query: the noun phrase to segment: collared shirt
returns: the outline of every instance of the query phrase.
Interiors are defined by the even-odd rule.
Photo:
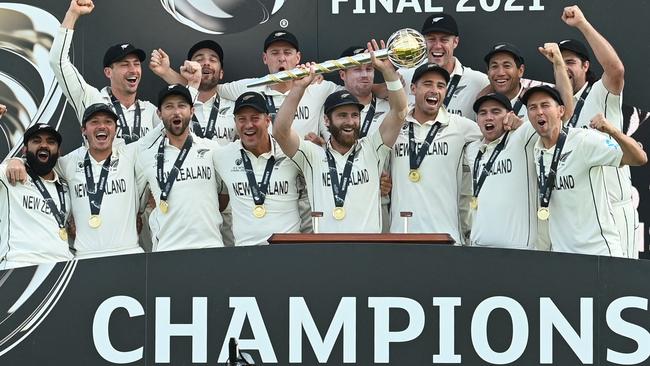
[[[617,142],[610,137],[592,130],[570,128],[558,163],[556,179],[549,206],[548,232],[552,251],[609,256],[621,256],[620,238],[614,223],[603,180],[602,166],[619,166],[623,153]],[[542,156],[545,174],[548,175],[555,146],[545,149],[540,138],[535,146],[535,163],[538,177],[540,173],[540,156]]]
[[[157,179],[157,157],[160,140],[164,135],[159,135],[152,143],[148,144],[139,143],[140,147],[136,161],[136,169],[140,169],[144,175],[158,206],[152,211],[149,221],[152,233],[153,251],[162,251],[188,249],[194,249],[223,246],[221,234],[219,230],[222,220],[219,210],[218,194],[221,190],[222,182],[215,171],[212,160],[213,151],[218,146],[216,142],[193,136],[193,143],[181,168],[170,192],[168,199],[169,208],[166,214],[162,213],[160,209],[160,195],[161,191]],[[164,150],[165,157],[163,172],[166,180],[181,150],[174,146],[166,139]]]
[[[455,75],[462,75],[455,92],[446,108],[449,113],[456,114],[474,120],[476,116],[473,110],[473,105],[479,92],[489,85],[489,80],[485,74],[462,65],[458,58],[455,58],[455,64],[454,69],[450,75],[451,79]],[[414,72],[418,65],[413,68],[399,68],[398,71],[405,81],[407,86],[407,90],[409,90]],[[415,96],[408,92],[409,104],[413,104]],[[422,64],[429,62],[425,59]]]
[[[248,150],[244,149],[251,162],[257,185],[261,184],[267,163],[272,156],[275,160],[264,202],[266,213],[263,217],[258,218],[253,215],[255,204],[241,155],[242,144],[240,140],[231,143],[215,150],[213,157],[214,166],[227,187],[233,216],[233,231],[236,246],[258,245],[267,243],[267,239],[274,233],[300,232],[300,220],[298,208],[298,192],[296,184],[299,169],[293,161],[286,156],[271,136],[271,151],[256,156]]]
[[[409,232],[440,232],[449,233],[458,244],[463,242],[460,230],[458,203],[460,192],[465,150],[467,144],[482,137],[476,122],[463,117],[449,113],[441,106],[435,121],[430,121],[420,124],[413,117],[413,108],[408,114],[404,125],[397,139],[391,155],[392,182],[391,211],[391,232],[403,232],[403,224],[400,218],[400,212],[412,212],[414,216],[409,219]],[[436,122],[440,122],[442,126],[430,146],[418,170],[421,176],[420,182],[411,182],[408,178],[410,169],[408,124],[413,126],[415,140],[418,145],[423,142],[430,128]]]
[[[109,87],[104,87],[101,91],[87,83],[74,65],[70,62],[69,52],[73,37],[74,30],[61,27],[55,37],[50,52],[50,64],[61,89],[75,112],[80,123],[86,108],[96,103],[102,103],[109,104],[113,108],[109,91]],[[161,122],[156,113],[157,108],[151,102],[138,100],[141,111],[141,117],[140,138]],[[136,103],[128,107],[121,105],[128,126],[132,129],[134,123]],[[122,131],[118,124],[114,145],[123,144]]]
[[[38,190],[29,176],[26,184],[18,183],[14,186],[9,184],[6,177],[6,163],[0,165],[0,229],[0,269],[7,269],[14,266],[11,264],[32,265],[70,260],[73,256],[69,249],[68,242],[61,239],[59,235],[59,226],[46,201]],[[70,203],[69,191],[67,183],[59,178],[55,171],[55,176],[52,181],[40,178],[59,211],[61,207],[55,181],[63,184],[67,210],[65,216],[67,220]]]
[[[136,152],[138,148],[137,144],[123,145],[114,146],[111,157],[104,195],[101,203],[99,215],[101,219],[101,225],[95,229],[88,224],[91,217],[89,191],[87,185],[84,166],[85,157],[88,150],[83,146],[59,159],[59,168],[63,176],[68,182],[71,192],[71,211],[75,219],[76,231],[74,246],[76,250],[75,257],[80,258],[85,258],[136,253],[143,252],[138,243],[138,234],[136,228],[137,215],[145,192],[146,182],[143,175],[135,169]],[[95,185],[99,181],[105,160],[97,161],[89,154]],[[90,187],[91,192],[95,187]]]
[[[527,145],[531,151],[537,136],[530,123],[526,123],[518,129],[509,133],[505,146],[496,159],[482,186],[478,196],[478,209],[472,210],[473,220],[470,239],[471,245],[506,248],[527,249],[534,249],[537,237],[536,201],[537,197],[536,176],[531,154],[527,154]],[[479,151],[483,151],[479,164],[478,178],[481,174],[485,165],[497,146],[502,141],[503,136],[487,144],[484,140],[472,142],[468,147],[469,167],[473,169]]]
[[[334,158],[339,176],[339,180],[350,154],[355,153],[350,176],[350,181],[344,203],[345,217],[341,220],[337,220],[332,216],[335,205],[329,171],[329,167],[325,149],[308,141],[301,140],[299,148],[292,159],[301,168],[306,180],[312,211],[324,213],[320,221],[320,232],[342,232],[346,233],[365,232],[381,233],[381,207],[379,181],[383,166],[390,153],[390,148],[384,144],[380,134],[377,130],[375,133],[360,139],[344,155],[327,145]]]

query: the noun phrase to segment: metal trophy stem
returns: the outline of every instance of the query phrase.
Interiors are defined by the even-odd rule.
[[[386,49],[382,49],[375,52],[375,57],[379,59],[384,59],[388,58],[396,67],[413,67],[421,63],[426,56],[426,43],[424,37],[418,32],[409,28],[399,30],[391,35],[388,41]],[[345,57],[335,60],[330,60],[314,65],[315,73],[320,74],[355,67],[364,64],[372,63],[370,53],[362,53],[353,56]],[[303,78],[309,75],[309,70],[302,68],[295,68],[293,69],[267,75],[248,85],[250,87],[280,83]]]

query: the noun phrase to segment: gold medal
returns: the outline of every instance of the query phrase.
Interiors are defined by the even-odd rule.
[[[478,206],[478,198],[476,197],[471,197],[470,204],[470,208],[476,210]]]
[[[266,210],[264,206],[265,205],[255,205],[253,209],[253,216],[257,218],[261,218],[265,216],[266,214]]]
[[[548,219],[550,215],[549,209],[546,207],[541,207],[543,208],[539,208],[537,212],[537,215],[539,219],[544,221]]]
[[[333,216],[336,220],[340,220],[344,219],[346,212],[345,214],[345,209],[342,207],[335,207],[333,211]]]
[[[101,226],[101,217],[98,215],[91,215],[90,219],[89,220],[89,226],[92,228],[97,228]]]
[[[410,170],[410,171],[408,176],[410,181],[415,183],[419,181],[421,177],[419,172],[415,169]]]
[[[164,214],[166,214],[167,213],[169,209],[169,205],[166,200],[161,200],[159,205],[160,211]]]
[[[60,236],[61,240],[66,241],[68,240],[68,235],[66,229],[67,228],[60,228],[59,231],[59,238]]]

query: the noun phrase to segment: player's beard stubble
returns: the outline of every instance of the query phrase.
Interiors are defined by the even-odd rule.
[[[332,138],[336,140],[336,142],[345,147],[348,148],[352,147],[359,137],[360,131],[359,127],[354,127],[353,135],[343,133],[343,128],[338,128],[333,124],[329,124],[329,131],[331,134]]]

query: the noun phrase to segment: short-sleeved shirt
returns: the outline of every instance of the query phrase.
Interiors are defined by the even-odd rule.
[[[340,88],[338,85],[329,81],[324,81],[321,83],[308,86],[297,108],[292,128],[295,129],[299,136],[303,138],[309,133],[322,134],[324,127],[320,122],[322,118],[323,110],[323,104],[328,96]],[[289,91],[282,93],[270,88],[270,86],[247,87],[247,85],[258,80],[252,77],[251,79],[245,79],[218,85],[218,91],[221,96],[228,99],[235,100],[243,93],[249,91],[259,92],[272,99],[276,111],[280,108]]]
[[[339,180],[350,154],[355,154],[351,171],[349,184],[343,207],[346,213],[342,220],[338,220],[333,217],[333,213],[335,206],[329,167],[325,149],[308,141],[301,140],[299,148],[292,159],[301,168],[306,180],[312,211],[324,213],[319,222],[321,232],[340,232],[345,233],[368,232],[381,233],[380,175],[384,164],[390,153],[390,148],[384,144],[380,134],[378,130],[372,134],[359,140],[345,154],[341,154],[332,148],[329,142],[327,147],[333,156],[339,176]]]
[[[146,182],[142,174],[136,174],[135,161],[138,148],[137,144],[123,145],[114,146],[99,213],[101,224],[98,228],[94,228],[89,225],[89,220],[91,216],[89,192],[93,192],[96,187],[87,187],[84,164],[87,151],[86,147],[81,147],[59,159],[59,168],[63,176],[68,182],[71,192],[71,211],[75,219],[76,235],[74,243],[75,257],[84,258],[135,253],[143,251],[138,244],[138,235],[136,227],[136,222],[140,203],[145,190]],[[89,153],[89,158],[92,168],[94,185],[99,182],[105,160],[97,161]]]
[[[14,186],[10,185],[6,178],[6,164],[1,164],[0,169],[0,230],[0,269],[6,269],[4,261],[25,264],[38,264],[70,260],[73,257],[69,249],[68,242],[61,239],[59,235],[59,226],[49,206],[29,176],[26,183],[18,183]],[[40,178],[56,206],[60,211],[61,206],[55,182],[61,182],[65,193],[66,207],[66,220],[69,213],[70,201],[68,184],[55,173],[55,179],[50,181]]]
[[[463,117],[449,113],[441,106],[435,121],[428,121],[420,125],[413,117],[413,109],[409,112],[404,125],[393,148],[391,156],[392,181],[391,210],[391,232],[403,232],[403,224],[400,219],[400,212],[412,212],[414,216],[409,219],[409,232],[424,233],[440,232],[450,234],[458,244],[463,242],[460,227],[458,206],[466,145],[481,138],[480,130],[475,122]],[[414,136],[418,149],[435,122],[440,122],[442,126],[430,146],[418,170],[421,177],[420,182],[411,182],[408,178],[410,169],[409,156],[409,124],[413,126]]]
[[[219,210],[218,194],[221,190],[221,180],[214,168],[212,157],[214,149],[218,146],[216,142],[193,136],[193,143],[180,169],[167,200],[169,206],[167,214],[160,212],[160,197],[161,191],[157,179],[157,158],[160,141],[164,135],[160,135],[153,143],[144,145],[140,144],[136,165],[144,175],[149,185],[157,206],[152,212],[149,220],[153,242],[153,251],[161,251],[218,247],[223,246],[221,234],[219,230],[222,220]],[[163,176],[167,178],[181,150],[170,144],[165,137]]]
[[[456,114],[474,120],[476,115],[473,109],[473,105],[480,91],[484,88],[489,85],[489,80],[485,74],[462,65],[456,57],[454,69],[451,74],[451,79],[456,75],[462,75],[456,88],[455,92],[446,108],[449,113]],[[413,74],[419,65],[413,68],[400,68],[398,71],[406,83],[408,90],[410,90]],[[407,93],[409,98],[409,103],[413,105],[415,96],[411,93]],[[426,59],[423,63],[429,62]]]
[[[617,142],[610,137],[592,130],[570,128],[558,164],[555,185],[548,208],[550,213],[548,224],[549,235],[553,251],[610,256],[621,256],[620,238],[613,219],[603,179],[603,166],[619,166],[623,153]],[[535,161],[538,177],[540,173],[540,157],[542,155],[546,176],[550,167],[555,147],[544,149],[540,138],[535,146]]]
[[[267,239],[274,233],[282,233],[299,232],[300,226],[300,220],[298,208],[298,192],[296,184],[299,168],[292,160],[286,157],[272,137],[272,148],[270,152],[261,154],[257,157],[252,153],[244,149],[240,140],[236,141],[215,150],[213,157],[213,163],[228,190],[233,216],[233,231],[236,246],[258,245],[267,243]],[[258,218],[253,215],[255,204],[241,155],[242,148],[250,159],[257,185],[261,184],[267,163],[271,157],[275,159],[263,205],[266,211],[264,217]]]
[[[504,147],[495,160],[481,187],[478,197],[478,207],[472,211],[473,219],[470,239],[471,245],[493,247],[520,249],[534,249],[537,237],[536,201],[537,197],[536,175],[532,159],[532,154],[527,154],[527,146],[533,146],[537,136],[531,125],[527,123],[516,130],[509,133]],[[472,142],[468,147],[468,153],[469,165],[472,171],[479,152],[483,151],[479,162],[478,179],[495,149],[501,142],[504,136],[486,144],[484,140]]]

